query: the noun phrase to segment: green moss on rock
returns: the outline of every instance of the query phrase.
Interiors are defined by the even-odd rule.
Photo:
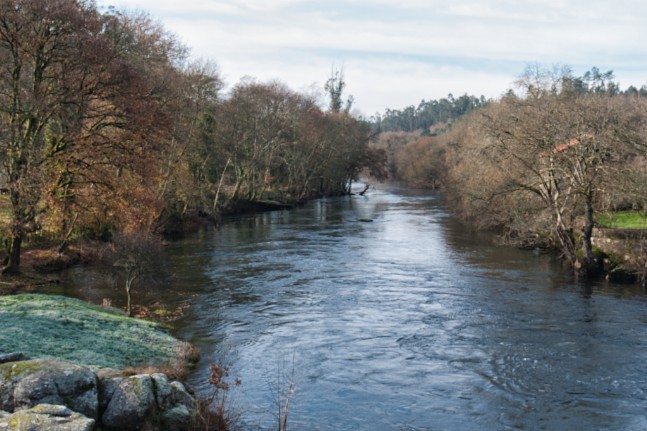
[[[0,332],[0,346],[5,352],[21,351],[32,357],[54,357],[85,365],[114,368],[150,364],[162,364],[172,359],[180,342],[154,323],[138,319],[129,318],[119,311],[89,304],[75,299],[52,295],[24,294],[9,296],[0,296],[0,321],[2,325]]]
[[[0,379],[7,381],[14,380],[18,379],[24,375],[32,374],[38,372],[42,370],[42,364],[37,361],[21,361],[9,363],[0,364]]]

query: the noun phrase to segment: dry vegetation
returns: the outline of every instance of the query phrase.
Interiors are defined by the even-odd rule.
[[[598,215],[628,209],[644,209],[647,202],[647,173],[644,162],[647,152],[647,98],[636,92],[621,93],[610,72],[600,73],[596,68],[579,78],[573,76],[568,68],[546,69],[532,65],[518,81],[518,93],[511,93],[472,112],[453,124],[446,132],[436,137],[421,137],[400,145],[392,158],[397,176],[408,183],[444,188],[447,197],[457,214],[483,228],[499,230],[510,242],[529,247],[548,247],[557,249],[578,275],[590,276],[599,275],[602,269],[591,244],[591,237]]]

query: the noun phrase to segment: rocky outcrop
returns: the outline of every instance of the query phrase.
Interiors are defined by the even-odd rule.
[[[129,430],[161,431],[166,430],[182,431],[188,430],[195,412],[196,402],[180,382],[171,382],[163,373],[143,374],[127,377],[119,376],[117,372],[102,370],[96,373],[88,368],[62,361],[41,359],[9,362],[0,365],[0,431],[17,429],[24,430],[60,430],[73,431],[94,429],[95,425],[106,431]],[[16,424],[22,424],[20,428],[11,428]]]
[[[148,430],[155,426],[158,418],[155,396],[155,390],[153,381],[150,375],[135,375],[122,380],[115,389],[112,396],[102,417],[102,424],[106,431],[115,431],[129,429],[136,431],[144,429]]]
[[[156,389],[155,393],[157,405],[162,412],[160,416],[160,424],[162,429],[175,430],[182,430],[187,429],[186,424],[189,424],[193,417],[197,406],[194,397],[189,394],[183,384],[176,381],[170,382],[164,374],[151,374]]]
[[[126,429],[130,429],[134,431],[155,429],[168,430],[187,430],[195,409],[195,401],[180,382],[170,382],[164,374],[159,373],[150,375],[146,374],[132,376],[125,378],[113,378],[105,381],[105,396],[112,392],[101,419],[105,431],[114,431]]]
[[[25,409],[41,404],[63,405],[92,419],[98,419],[98,405],[97,378],[96,374],[87,368],[67,362],[52,360],[28,360],[0,364],[0,410],[11,411]]]
[[[0,430],[5,431],[40,431],[44,430],[51,431],[92,431],[95,427],[95,421],[69,409],[69,408],[58,405],[40,404],[29,409],[24,410],[20,410],[12,414],[0,415]]]

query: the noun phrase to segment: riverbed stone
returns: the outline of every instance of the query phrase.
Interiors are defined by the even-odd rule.
[[[95,423],[94,419],[88,418],[62,405],[40,404],[29,409],[21,410],[0,418],[0,431],[7,431],[91,431],[95,428]]]
[[[153,380],[150,375],[134,375],[126,378],[120,382],[109,401],[105,411],[102,416],[102,423],[104,431],[114,431],[129,430],[136,431],[158,429],[157,424],[159,418],[157,412]]]
[[[44,359],[37,360],[10,362],[0,365],[0,409],[11,412],[22,409],[28,409],[39,404],[63,405],[92,419],[97,419],[98,407],[97,377],[89,368],[63,361]]]

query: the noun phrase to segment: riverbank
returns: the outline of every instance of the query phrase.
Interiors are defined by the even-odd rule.
[[[0,295],[0,318],[3,328],[0,332],[0,345],[4,353],[21,352],[29,357],[62,359],[81,365],[103,368],[123,369],[129,367],[157,367],[161,369],[186,368],[192,360],[196,360],[195,353],[190,346],[167,333],[161,325],[152,322],[127,317],[122,311],[107,307],[101,307],[70,298],[59,296],[34,294]]]

